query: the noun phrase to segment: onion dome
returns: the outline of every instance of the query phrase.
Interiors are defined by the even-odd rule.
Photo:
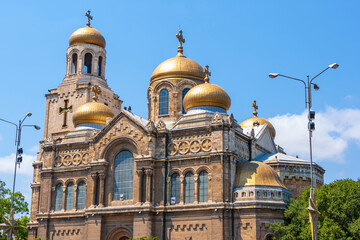
[[[115,117],[111,109],[107,106],[105,104],[96,102],[97,98],[97,93],[98,95],[101,91],[98,86],[94,86],[93,85],[92,90],[95,94],[93,98],[94,102],[89,102],[82,105],[77,108],[73,115],[73,122],[75,126],[75,127],[79,125],[85,124],[92,125],[90,124],[101,125],[106,125],[106,119],[110,117],[111,118]]]
[[[272,135],[275,139],[276,133],[276,131],[273,125],[267,120],[263,118],[257,116],[258,112],[257,114],[258,105],[257,107],[255,99],[251,107],[254,107],[253,117],[245,120],[240,124],[241,128],[245,128],[252,127],[260,125],[264,125],[267,124],[270,129]]]
[[[174,57],[167,60],[163,62],[159,65],[157,67],[152,74],[150,79],[151,83],[156,79],[160,78],[169,77],[186,76],[196,78],[203,80],[205,76],[202,66],[193,60],[188,58],[183,55],[183,49],[182,45],[185,41],[182,35],[182,30],[179,30],[179,34],[175,34],[179,41],[178,54]]]
[[[196,107],[209,106],[218,107],[227,111],[228,111],[231,105],[231,100],[229,96],[224,89],[214,84],[209,83],[209,75],[212,75],[208,70],[208,66],[202,71],[205,72],[205,83],[197,85],[189,90],[185,96],[183,102],[184,109],[187,110]]]
[[[80,44],[94,44],[99,46],[105,48],[106,44],[105,40],[103,36],[99,31],[94,28],[90,27],[90,20],[92,20],[92,16],[90,16],[90,11],[86,11],[85,15],[88,19],[87,26],[79,29],[72,33],[72,34],[69,39],[69,46]]]
[[[235,185],[236,187],[253,186],[264,186],[281,187],[286,189],[280,178],[273,168],[265,163],[258,161],[243,161],[245,162],[238,163],[236,168]]]

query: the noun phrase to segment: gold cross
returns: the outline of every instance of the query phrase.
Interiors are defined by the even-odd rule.
[[[209,71],[209,67],[207,64],[203,70],[205,73],[205,79],[204,77],[205,82],[209,82],[209,76],[211,76],[211,72]]]
[[[87,24],[86,25],[90,27],[90,20],[94,19],[93,18],[90,14],[90,10],[89,10],[85,12],[85,16],[87,17]]]
[[[72,111],[72,106],[69,106],[68,108],[68,104],[69,100],[64,100],[64,108],[60,107],[59,110],[60,115],[62,113],[64,113],[63,123],[62,127],[65,128],[67,127],[67,113]]]
[[[256,104],[256,100],[254,100],[252,104],[253,109],[254,107],[254,112],[253,113],[254,117],[257,117],[258,113],[257,112],[258,106]]]
[[[98,94],[99,96],[101,92],[101,88],[99,86],[95,85],[91,88],[91,90],[94,94],[95,95],[91,98],[96,102],[98,99]]]
[[[178,50],[179,51],[177,52],[182,54],[183,52],[182,42],[183,43],[185,43],[185,39],[184,39],[182,34],[182,30],[179,30],[179,33],[176,34],[176,36],[179,42]]]

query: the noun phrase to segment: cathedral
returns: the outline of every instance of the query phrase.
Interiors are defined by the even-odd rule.
[[[119,97],[108,85],[106,79],[106,41],[102,34],[90,25],[91,16],[89,10],[86,14],[88,20],[86,26],[75,31],[70,37],[66,55],[66,74],[61,83],[46,94],[46,104],[44,134],[36,160],[33,164],[33,175],[30,220],[28,224],[29,238],[54,239],[90,239],[119,240],[155,236],[163,240],[229,240],[268,240],[274,238],[268,226],[274,222],[283,220],[283,213],[291,197],[297,197],[310,183],[310,165],[308,161],[287,155],[282,147],[275,143],[276,130],[268,120],[258,117],[256,100],[252,102],[253,116],[245,120],[237,120],[229,110],[231,103],[230,97],[222,87],[211,83],[209,67],[204,67],[184,55],[183,48],[185,41],[181,29],[174,38],[174,56],[158,65],[152,74],[146,91],[148,115],[146,119],[133,113],[130,108],[122,108],[122,102]],[[314,181],[318,187],[323,184],[324,169],[314,163]]]

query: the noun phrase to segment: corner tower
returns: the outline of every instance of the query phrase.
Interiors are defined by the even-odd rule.
[[[151,76],[150,83],[147,94],[148,102],[148,119],[149,119],[155,122],[161,120],[167,123],[175,122],[181,116],[185,113],[185,110],[182,103],[186,93],[193,87],[204,82],[205,74],[201,65],[183,55],[183,48],[182,44],[186,42],[182,34],[182,29],[176,35],[179,42],[178,53],[175,57],[169,59],[160,64],[154,71]]]
[[[103,103],[109,107],[116,116],[121,110],[121,106],[122,102],[119,98],[109,87],[105,78],[106,56],[106,51],[105,49],[106,43],[105,39],[101,33],[89,25],[92,18],[89,10],[84,14],[87,18],[87,22],[86,26],[75,31],[69,38],[69,46],[66,55],[66,74],[62,82],[57,88],[49,90],[49,92],[46,96],[46,105],[44,139],[49,139],[54,138],[53,134],[61,135],[66,132],[74,129],[75,127],[72,121],[73,114],[78,107],[84,104],[92,101],[93,93],[90,91],[92,86],[100,86],[102,90],[98,98],[98,102]]]

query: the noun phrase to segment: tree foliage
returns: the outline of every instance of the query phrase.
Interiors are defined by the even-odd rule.
[[[315,189],[315,196],[318,206],[320,212],[318,226],[318,240],[324,240],[334,239],[341,240],[346,240],[355,239],[360,240],[360,180],[356,181],[349,179],[339,180],[323,186],[319,189]],[[306,209],[308,206],[308,202],[310,191],[310,186],[296,199],[292,199],[284,214],[286,221],[271,224],[270,228],[275,234],[275,239],[294,240],[311,240],[311,233],[309,221],[309,215]]]
[[[11,206],[11,198],[12,193],[10,189],[6,188],[6,183],[0,180],[0,223],[3,223],[3,215],[7,216],[10,212]],[[27,214],[29,213],[28,204],[25,200],[25,197],[19,192],[15,192],[14,197],[14,213],[17,214]],[[19,229],[18,231],[18,235],[17,239],[27,239],[28,230],[26,229]],[[26,225],[29,220],[30,219],[26,216],[22,216],[19,221],[18,225],[26,226]],[[7,238],[4,236],[0,236],[1,240]]]

